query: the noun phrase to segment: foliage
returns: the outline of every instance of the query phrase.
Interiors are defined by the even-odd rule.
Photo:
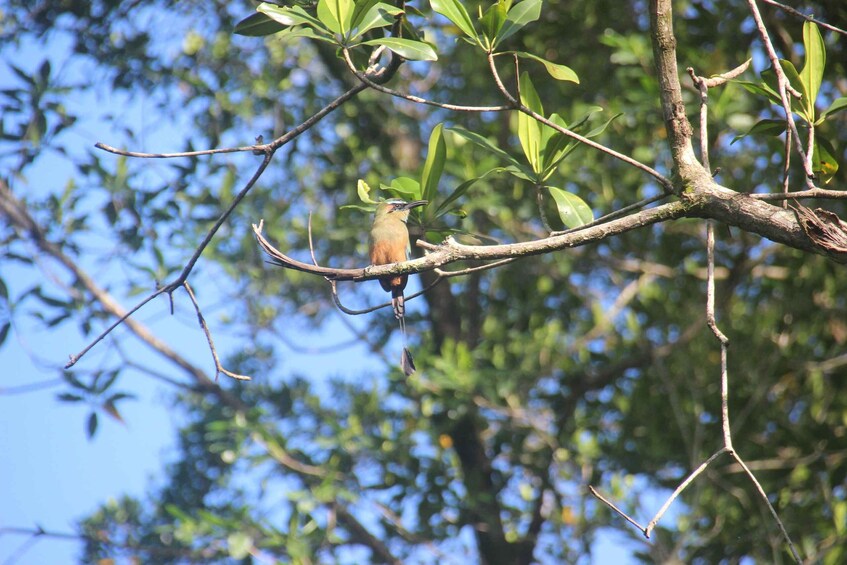
[[[96,438],[98,412],[120,420],[119,406],[132,401],[130,370],[171,383],[174,409],[184,416],[178,450],[149,499],[108,502],[81,523],[84,562],[126,557],[148,562],[280,560],[298,563],[390,561],[578,562],[598,553],[598,539],[608,527],[638,536],[585,490],[590,483],[638,514],[720,446],[720,353],[704,322],[705,246],[701,220],[681,220],[443,281],[407,307],[418,373],[405,380],[391,361],[316,379],[313,369],[288,364],[287,354],[333,320],[332,300],[324,278],[266,268],[248,226],[264,218],[268,237],[285,249],[313,252],[334,266],[363,266],[368,208],[385,195],[432,202],[415,214],[418,231],[436,244],[452,233],[498,242],[528,241],[577,226],[661,191],[658,181],[563,134],[562,127],[665,171],[670,163],[643,2],[526,0],[485,3],[441,0],[404,5],[350,0],[250,4],[246,2],[12,2],[2,24],[4,58],[43,41],[69,41],[68,60],[83,69],[69,77],[48,57],[34,66],[6,63],[16,82],[0,92],[2,184],[7,186],[37,227],[0,222],[1,261],[36,273],[46,259],[62,275],[26,289],[0,277],[0,345],[8,347],[18,319],[34,319],[41,329],[76,328],[84,344],[114,321],[114,311],[92,285],[127,305],[177,274],[259,164],[252,152],[151,162],[105,154],[68,135],[96,125],[96,140],[136,150],[144,139],[126,115],[88,115],[72,100],[109,94],[148,99],[162,151],[249,145],[258,132],[271,140],[313,115],[335,97],[359,84],[344,57],[361,73],[389,61],[378,45],[406,60],[388,87],[456,104],[501,105],[487,57],[528,112],[451,113],[366,89],[283,149],[207,247],[190,278],[203,306],[211,295],[227,306],[211,330],[242,336],[222,360],[228,369],[255,377],[251,383],[214,382],[206,356],[158,350],[165,372],[119,337],[96,346],[116,353],[92,369],[84,360],[64,376],[61,402],[88,402],[87,433]],[[809,561],[840,563],[847,542],[845,343],[847,336],[843,267],[734,228],[718,227],[718,323],[730,337],[731,411],[736,448],[750,464],[793,539]],[[753,488],[730,459],[722,459],[688,489],[637,556],[644,560],[781,562],[790,559],[783,539]],[[804,95],[791,104],[806,134],[814,126],[814,170],[829,187],[845,186],[844,41],[775,10],[769,22],[790,84]],[[720,183],[740,192],[780,191],[784,153],[781,102],[770,70],[710,92],[709,141]],[[744,3],[690,2],[676,16],[678,60],[703,75],[723,73],[749,57],[763,61]],[[391,349],[395,321],[381,310],[354,319],[356,341],[371,353]],[[383,301],[374,284],[338,285],[344,304]],[[843,27],[847,14],[841,2],[815,2],[816,17]],[[73,169],[62,179],[37,176],[56,159]],[[173,294],[177,309],[194,314],[181,291]],[[791,159],[791,179],[803,179],[797,157]],[[826,205],[845,218],[844,199]],[[696,96],[687,93],[687,113],[695,116]]]

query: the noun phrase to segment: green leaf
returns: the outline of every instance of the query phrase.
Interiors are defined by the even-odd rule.
[[[542,125],[542,159],[544,163],[544,170],[541,181],[545,180],[553,174],[561,161],[580,145],[577,141],[548,126]],[[598,106],[592,106],[589,111],[573,125],[569,127],[563,119],[555,113],[551,115],[550,120],[560,126],[582,134],[584,137],[591,138],[598,136],[616,119],[623,114],[618,112],[600,125],[585,133],[581,131],[587,127],[590,116],[603,109]]]
[[[823,122],[824,119],[831,115],[844,110],[847,109],[847,97],[841,97],[834,100],[826,110],[822,112],[816,124],[817,125]]]
[[[382,2],[377,2],[368,9],[358,14],[354,12],[354,16],[352,22],[352,29],[357,31],[350,39],[356,39],[371,30],[379,27],[383,27],[392,24],[395,20],[396,16],[403,13],[403,10]],[[361,4],[357,4],[356,6],[357,10]]]
[[[234,30],[235,34],[247,36],[265,36],[273,34],[283,30],[286,26],[274,20],[264,13],[257,12],[238,22]]]
[[[733,82],[740,85],[750,92],[762,96],[769,98],[774,103],[781,104],[779,96],[776,93],[767,83],[756,83],[751,81],[735,80]]]
[[[294,38],[304,38],[313,39],[337,45],[337,41],[326,31],[304,26],[289,27],[278,34],[279,38],[293,39]]]
[[[779,63],[788,81],[789,85],[801,94],[801,98],[799,99],[789,93],[788,96],[792,111],[808,121],[814,121],[813,113],[810,120],[805,103],[808,97],[805,86],[800,78],[799,74],[793,64],[789,61],[780,59]],[[778,90],[778,83],[775,72],[772,67],[761,73],[767,91],[773,93],[768,95],[773,103],[781,107],[782,105],[781,97]]]
[[[397,177],[391,181],[390,185],[381,184],[379,189],[389,192],[393,197],[397,197],[409,201],[417,200],[421,199],[421,192],[420,183],[415,179],[408,177]]]
[[[285,26],[309,25],[317,31],[325,34],[329,34],[327,27],[319,20],[309,14],[299,6],[285,7],[281,7],[273,4],[263,3],[257,7],[257,11],[265,14],[275,21]]]
[[[385,37],[362,42],[366,45],[382,45],[404,58],[410,60],[414,60],[433,61],[437,60],[437,55],[432,46],[424,42],[401,38]]]
[[[546,186],[555,202],[561,219],[564,225],[569,228],[574,228],[584,225],[593,221],[593,214],[589,206],[580,198],[573,194],[558,188],[550,186]]]
[[[518,135],[521,146],[528,161],[533,171],[538,175],[542,172],[543,168],[541,157],[541,124],[535,119],[522,112],[518,112]],[[535,113],[543,116],[544,112],[540,99],[527,73],[523,72],[519,79],[521,103]]]
[[[345,36],[350,31],[354,5],[352,0],[318,0],[317,11],[318,19],[330,30],[335,33]]]
[[[472,21],[468,13],[462,4],[456,0],[430,0],[431,7],[435,12],[444,16],[453,23],[468,37],[472,39],[475,44],[480,44]]]
[[[532,176],[532,171],[523,164],[507,153],[495,145],[486,138],[477,133],[465,129],[458,126],[447,129],[450,131],[469,141],[500,158],[501,160],[505,161],[528,176]]]
[[[755,124],[745,133],[738,135],[732,140],[731,145],[743,138],[750,135],[764,135],[776,137],[785,132],[786,126],[785,120],[763,119]]]
[[[824,184],[828,184],[837,172],[839,168],[839,164],[834,156],[836,152],[828,140],[818,135],[815,139],[813,158],[813,172],[819,175]]]
[[[435,127],[432,132],[429,139],[427,156],[424,165],[421,177],[422,199],[427,200],[431,202],[435,200],[438,190],[438,185],[442,175],[446,158],[446,145],[442,134],[443,124],[439,123]]]
[[[523,0],[517,4],[509,11],[505,20],[496,37],[495,46],[513,35],[529,23],[533,22],[540,17],[542,0]]]
[[[372,199],[371,200],[370,193],[371,189],[369,185],[363,180],[359,179],[357,183],[357,190],[358,196],[361,201],[366,204],[376,205],[378,203]]]
[[[61,393],[57,395],[57,399],[63,402],[80,402],[84,400],[82,396],[70,393]]]
[[[530,53],[519,51],[513,52],[519,57],[536,61],[543,64],[549,74],[556,80],[573,82],[579,84],[579,79],[577,74],[570,68],[564,65],[554,63]]]
[[[491,174],[505,171],[506,169],[502,167],[495,167],[477,177],[464,181],[446,198],[445,198],[433,212],[432,207],[427,207],[424,212],[426,218],[429,220],[434,220],[447,213],[451,212],[456,209],[450,208],[450,205],[463,196],[472,185]],[[427,224],[432,222],[428,221]]]
[[[488,41],[487,44],[493,46],[496,42],[496,37],[499,31],[502,27],[505,21],[511,1],[512,0],[499,0],[487,9],[479,19],[482,29],[484,35]]]
[[[806,54],[804,66],[800,74],[800,79],[804,86],[808,97],[804,100],[807,114],[810,118],[809,122],[814,121],[815,111],[815,103],[822,82],[826,60],[826,54],[824,42],[817,25],[812,22],[806,21],[803,27],[803,35]]]

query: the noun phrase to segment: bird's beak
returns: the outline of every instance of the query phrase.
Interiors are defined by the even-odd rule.
[[[407,211],[412,209],[413,208],[425,205],[429,202],[425,200],[417,200],[419,201],[415,201],[409,202],[403,205],[401,209]]]

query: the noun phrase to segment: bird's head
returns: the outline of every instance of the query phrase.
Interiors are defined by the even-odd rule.
[[[399,199],[389,199],[378,204],[375,215],[375,219],[384,218],[396,218],[404,222],[408,219],[409,213],[411,209],[429,203],[425,200],[418,200],[409,202]]]

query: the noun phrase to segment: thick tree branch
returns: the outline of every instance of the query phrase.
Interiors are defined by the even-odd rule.
[[[689,190],[689,182],[704,181],[711,178],[709,172],[699,163],[694,152],[691,140],[693,133],[692,127],[686,116],[686,111],[682,96],[676,57],[676,41],[673,31],[673,21],[671,0],[651,0],[650,7],[651,36],[653,45],[654,61],[656,68],[665,126],[668,134],[675,173],[682,181],[682,190]]]

